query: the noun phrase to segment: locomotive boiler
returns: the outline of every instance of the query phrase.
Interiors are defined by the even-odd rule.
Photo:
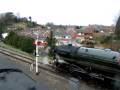
[[[115,78],[116,76],[119,83],[120,85],[120,53],[115,51],[113,51],[109,49],[101,49],[93,48],[81,47],[77,47],[70,45],[62,45],[55,48],[56,59],[56,62],[60,65],[58,65],[59,67],[64,65],[66,67],[63,67],[65,70],[67,65],[67,70],[72,73],[77,73],[78,77],[80,73],[81,76],[81,73],[86,75],[90,75],[89,76],[104,80],[106,79],[108,80],[112,80],[116,82],[116,78]],[[62,62],[58,61],[60,60],[64,61]],[[59,55],[59,59],[58,57]]]

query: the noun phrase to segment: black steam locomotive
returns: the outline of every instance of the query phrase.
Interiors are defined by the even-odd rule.
[[[91,48],[81,47],[77,47],[70,45],[62,45],[55,48],[55,55],[56,53],[55,58],[56,66],[60,68],[63,68],[63,70],[66,70],[70,72],[71,73],[77,74],[77,76],[82,75],[85,77],[86,76],[88,76],[103,80],[112,80],[114,81],[119,80],[117,81],[120,85],[120,53],[118,52],[113,51],[109,49],[103,49]],[[117,79],[116,78],[117,76]]]

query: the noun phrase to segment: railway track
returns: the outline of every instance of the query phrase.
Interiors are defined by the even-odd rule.
[[[0,47],[0,53],[4,54],[5,55],[9,56],[15,59],[23,62],[29,64],[33,63],[34,59],[31,57],[26,56],[19,54],[16,53],[12,51],[10,51]],[[65,75],[62,73],[60,73],[56,72],[55,67],[54,67],[50,65],[46,65],[39,63],[39,68],[45,70],[54,74],[56,75],[53,77],[58,78],[65,79],[69,79],[69,76],[68,78],[69,75]],[[35,64],[34,65],[35,67]]]
[[[13,58],[17,60],[19,60],[25,63],[31,64],[32,63],[34,59],[31,57],[25,56],[20,54],[14,53],[16,52],[11,51],[1,48],[0,49],[0,53],[4,54]],[[62,73],[58,71],[56,73],[56,69],[54,69],[54,67],[48,65],[44,65],[39,63],[39,68],[45,70],[54,74],[55,74],[55,78],[59,78],[65,79],[69,80],[71,76],[72,77],[74,76],[68,73],[65,73],[68,71],[66,71]],[[77,78],[76,76],[75,78]],[[59,76],[60,77],[58,77],[58,76]],[[79,77],[79,79],[80,79],[80,78]],[[73,82],[74,82],[74,81],[73,80]]]

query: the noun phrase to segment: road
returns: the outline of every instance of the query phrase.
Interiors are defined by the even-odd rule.
[[[108,89],[104,89],[99,86],[96,86],[92,84],[88,83],[85,82],[81,80],[82,81],[78,81],[77,79],[71,77],[65,78],[61,76],[60,76],[57,74],[51,73],[48,71],[42,70],[44,69],[39,69],[40,73],[39,75],[35,75],[35,70],[31,71],[29,70],[29,66],[31,65],[27,64],[26,64],[22,62],[12,58],[4,55],[2,54],[0,54],[0,68],[16,68],[20,69],[24,72],[31,77],[41,85],[45,86],[49,88],[49,90],[106,90]]]

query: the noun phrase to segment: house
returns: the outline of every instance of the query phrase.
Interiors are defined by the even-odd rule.
[[[54,36],[57,40],[56,46],[57,44],[57,46],[60,45],[66,45],[70,43],[71,43],[71,35],[65,32],[54,32]]]
[[[2,36],[4,39],[8,36],[8,33],[3,33]]]
[[[76,40],[80,43],[84,41],[85,41],[85,35],[84,35],[80,33],[79,33],[77,34],[76,35]]]

